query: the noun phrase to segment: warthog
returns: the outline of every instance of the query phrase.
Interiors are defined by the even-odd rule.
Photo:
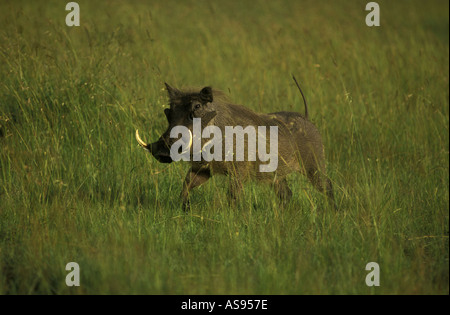
[[[254,133],[248,132],[255,130],[246,128],[252,126],[258,128],[258,140],[269,142],[274,139],[278,141],[276,156],[278,160],[275,171],[261,171],[261,165],[268,165],[250,158],[246,160],[214,159],[190,159],[191,167],[186,176],[181,193],[182,205],[184,210],[189,209],[189,194],[192,189],[204,183],[215,174],[229,175],[231,180],[230,191],[230,196],[232,200],[237,198],[239,192],[242,188],[242,181],[250,178],[271,183],[280,199],[286,203],[292,196],[292,192],[288,185],[286,178],[289,173],[296,171],[306,175],[315,188],[326,194],[335,207],[332,185],[325,172],[325,160],[323,143],[318,130],[314,124],[309,121],[306,101],[298,83],[295,81],[302,95],[305,106],[305,116],[295,112],[284,111],[266,114],[257,113],[241,105],[232,104],[223,92],[207,87],[200,90],[180,90],[165,84],[167,89],[170,101],[170,107],[164,110],[169,126],[167,130],[156,142],[148,144],[143,141],[136,130],[136,138],[140,146],[149,151],[161,163],[172,163],[174,151],[170,148],[182,138],[170,134],[173,128],[181,126],[189,131],[189,138],[185,143],[188,150],[188,156],[193,157],[195,145],[191,145],[195,139],[195,124],[196,118],[201,118],[200,128],[204,132],[206,127],[213,126],[219,134],[214,136],[223,138],[214,149],[214,153],[223,152],[229,153],[231,147],[226,147],[225,143],[229,143],[230,137],[229,133],[230,127],[237,126],[244,127],[243,132],[247,137],[234,143],[233,139],[235,134],[231,134],[232,149],[248,149],[248,157],[257,155],[250,150],[265,151],[266,146],[261,147],[249,142],[256,139]],[[261,135],[262,131],[261,127],[275,127],[277,131],[276,137],[265,138],[265,134]],[[207,143],[203,133],[201,145],[196,147],[203,150]]]

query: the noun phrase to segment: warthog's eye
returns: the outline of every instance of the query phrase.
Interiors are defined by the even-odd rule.
[[[195,107],[195,109],[198,109],[202,106],[200,104],[196,104]]]

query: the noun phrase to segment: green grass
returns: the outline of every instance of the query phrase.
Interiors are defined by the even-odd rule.
[[[65,26],[65,4],[60,1],[1,1],[0,8],[0,294],[434,294],[449,294],[449,22],[447,1],[380,1],[381,27],[368,28],[365,24],[365,1],[171,1],[80,1],[81,27]],[[227,92],[235,102],[261,112],[291,110],[303,112],[303,102],[290,75],[295,73],[308,99],[310,116],[323,135],[329,172],[335,187],[339,213],[328,208],[326,199],[298,174],[288,178],[295,198],[282,209],[270,187],[251,182],[245,185],[242,199],[230,208],[227,199],[228,179],[215,177],[191,195],[192,212],[183,213],[178,197],[188,164],[162,165],[138,147],[133,134],[137,127],[145,140],[154,140],[167,128],[163,108],[168,103],[163,81],[179,87],[212,85]],[[65,264],[75,260],[81,268],[81,287],[67,287]],[[380,264],[381,287],[367,287],[365,265],[372,260]]]

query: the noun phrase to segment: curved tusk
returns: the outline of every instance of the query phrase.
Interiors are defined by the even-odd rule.
[[[147,149],[148,145],[141,139],[139,135],[138,130],[137,129],[135,135],[137,142],[138,142],[140,146],[145,147],[143,148]]]
[[[192,148],[193,140],[193,136],[192,132],[188,129],[189,135],[189,140],[188,145],[186,149],[187,150],[185,150],[180,154],[184,154],[190,151],[191,146]]]
[[[190,138],[188,148],[190,149],[193,143],[193,135],[191,131],[189,129]]]

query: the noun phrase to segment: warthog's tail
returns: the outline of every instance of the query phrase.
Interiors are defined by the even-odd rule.
[[[304,102],[305,108],[305,118],[308,119],[308,111],[306,99],[294,75],[292,75],[293,79],[295,82],[302,96]]]

